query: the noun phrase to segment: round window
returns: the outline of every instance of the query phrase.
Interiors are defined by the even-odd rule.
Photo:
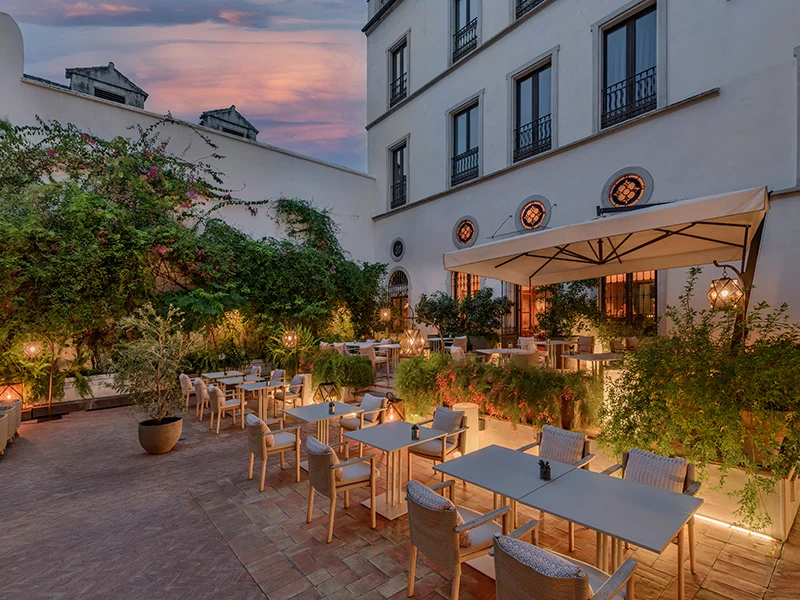
[[[542,202],[535,200],[526,204],[521,213],[520,218],[520,223],[523,228],[531,230],[535,229],[541,225],[546,215],[546,208]]]
[[[457,220],[453,230],[452,237],[454,245],[458,248],[465,248],[474,245],[478,238],[479,232],[478,222],[473,216],[467,215]]]
[[[404,241],[400,238],[396,238],[391,245],[391,255],[392,259],[396,262],[400,261],[404,257],[405,248]]]
[[[606,183],[603,189],[602,204],[607,207],[620,208],[626,208],[638,205],[644,205],[648,203],[653,193],[653,179],[649,172],[640,167],[631,166],[616,172]]]

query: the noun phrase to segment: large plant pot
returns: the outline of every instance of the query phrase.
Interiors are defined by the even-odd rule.
[[[153,420],[144,421],[139,424],[138,430],[139,440],[142,448],[151,454],[160,454],[168,452],[174,448],[180,438],[182,431],[182,417],[171,417],[160,422]]]

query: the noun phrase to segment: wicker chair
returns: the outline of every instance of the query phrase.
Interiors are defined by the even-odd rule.
[[[249,371],[248,375],[252,375],[255,376],[260,377],[262,373],[262,367],[259,365],[251,365]]]
[[[244,416],[245,404],[243,399],[238,399],[234,398],[226,399],[224,390],[216,386],[208,386],[208,393],[210,400],[210,422],[209,429],[214,429],[214,416],[217,416],[216,430],[215,433],[219,435],[220,427],[220,420],[230,411],[233,425],[236,425],[236,410],[240,411],[240,415],[242,423],[241,428],[245,429]]]
[[[700,491],[701,483],[696,478],[696,470],[695,465],[682,458],[670,458],[633,448],[628,452],[623,452],[621,464],[612,465],[601,473],[610,475],[621,470],[622,478],[687,495],[694,496]],[[694,514],[687,523],[690,566],[692,573],[696,573],[695,554],[695,519]],[[629,544],[625,543],[625,549]]]
[[[190,397],[194,392],[192,382],[189,376],[185,373],[181,373],[179,377],[180,384],[181,388],[185,401],[185,412],[188,412],[189,408],[189,403]]]
[[[296,482],[300,483],[300,426],[285,428],[283,419],[274,419],[263,421],[253,414],[248,414],[245,418],[247,429],[250,454],[249,463],[248,480],[252,480],[255,457],[262,459],[260,487],[260,491],[264,491],[267,462],[269,455],[279,454],[281,471],[285,468],[285,452],[294,452],[296,460],[295,471]],[[280,426],[278,430],[270,430],[269,425],[276,423]]]
[[[407,464],[407,480],[412,481],[412,457],[417,456],[427,459],[432,460],[434,465],[438,462],[443,462],[455,452],[460,451],[462,455],[466,453],[466,414],[462,411],[454,411],[441,406],[435,409],[433,419],[418,423],[419,426],[430,424],[431,428],[450,433],[447,437],[431,440],[408,448],[409,454]],[[444,481],[444,473],[441,477]]]
[[[360,407],[363,410],[357,416],[347,415],[342,416],[339,420],[339,442],[343,442],[343,435],[345,431],[353,431],[380,424],[384,422],[384,415],[388,407],[388,398],[366,393],[362,399]],[[363,456],[363,443],[359,443],[359,456]]]
[[[376,493],[378,472],[375,466],[377,455],[373,454],[352,459],[349,459],[348,443],[326,446],[310,435],[306,440],[306,446],[308,458],[308,473],[310,486],[307,513],[307,524],[313,519],[313,502],[316,491],[330,499],[330,506],[327,539],[328,544],[332,541],[337,496],[341,491],[344,495],[344,507],[349,508],[349,492],[354,489],[368,487],[370,496],[370,506],[371,528],[376,528]],[[343,446],[345,450],[345,461],[340,463],[333,448]]]
[[[15,399],[17,400],[4,401],[0,402],[0,413],[4,413],[8,414],[7,432],[8,444],[13,443],[13,438],[19,436],[18,431],[21,425],[22,407],[22,399]]]
[[[588,469],[589,465],[595,456],[592,452],[592,441],[583,433],[569,431],[546,425],[540,431],[536,442],[519,448],[518,451],[525,452],[535,447],[539,448],[538,454],[541,458],[574,465],[575,467]],[[574,534],[575,530],[574,523],[568,522],[569,544],[569,552],[575,551]],[[516,525],[516,509],[513,518]],[[545,513],[540,513],[542,519]]]
[[[454,338],[451,348],[461,348],[466,355],[468,348],[468,336],[459,336]]]
[[[335,351],[339,353],[340,355],[345,356],[348,354],[347,348],[345,343],[333,343],[333,347]]]
[[[11,422],[14,416],[9,412],[0,412],[0,455],[4,455],[9,440],[13,435]]]
[[[199,377],[194,380],[194,386],[196,398],[196,415],[201,422],[203,421],[205,408],[210,405],[210,399],[206,382]]]
[[[377,377],[377,372],[379,368],[383,368],[385,371],[387,379],[389,376],[389,362],[387,356],[377,356],[373,345],[359,348],[359,355],[370,360]]]
[[[585,563],[534,546],[518,539],[515,531],[509,536],[496,536],[491,554],[494,555],[497,600],[607,600],[611,598],[634,600],[634,574],[637,564],[636,560],[628,559],[610,576],[599,569]],[[625,587],[626,593],[619,593]]]
[[[594,351],[595,340],[594,336],[580,336],[577,338],[578,352],[581,353],[593,353]]]
[[[626,351],[626,347],[623,340],[610,340],[610,351],[613,353],[622,353]]]
[[[296,374],[288,384],[284,383],[282,387],[274,392],[275,406],[275,413],[277,417],[277,405],[279,401],[282,405],[281,412],[285,409],[288,402],[293,407],[297,405],[297,401],[302,399],[305,385],[306,385],[306,377],[302,374]]]
[[[494,536],[508,531],[507,514],[509,509],[506,505],[484,515],[462,507],[456,507],[451,501],[432,492],[451,490],[455,482],[450,480],[426,488],[418,482],[410,481],[406,488],[411,549],[407,597],[414,596],[415,574],[418,550],[453,575],[451,599],[458,600],[462,565],[465,562],[487,554],[492,546]],[[502,517],[502,526],[493,521]]]

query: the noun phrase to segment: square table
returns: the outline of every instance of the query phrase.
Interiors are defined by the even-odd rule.
[[[389,362],[389,367],[391,371],[395,370],[399,361],[400,355],[401,345],[396,343],[390,344],[380,344],[375,347],[386,351],[387,358]]]
[[[344,437],[364,444],[384,452],[386,459],[386,492],[376,497],[376,512],[388,520],[393,520],[407,514],[407,505],[402,492],[402,450],[431,440],[440,439],[450,434],[424,426],[419,428],[419,439],[412,439],[412,423],[401,421],[390,422],[344,433]],[[362,505],[370,508],[370,500],[365,500]]]
[[[317,439],[325,445],[329,445],[329,420],[349,415],[356,415],[363,411],[357,407],[339,402],[334,402],[334,413],[330,412],[329,403],[313,404],[283,410],[283,413],[306,423],[317,423]],[[308,471],[308,461],[302,461],[300,465],[301,469]]]
[[[237,392],[243,400],[246,392],[252,392],[257,397],[258,403],[258,415],[262,420],[269,414],[269,408],[267,401],[267,392],[273,391],[284,386],[284,383],[274,384],[263,379],[262,381],[242,383],[236,386]],[[265,413],[265,404],[266,406],[266,416]]]
[[[227,377],[234,377],[243,376],[245,373],[238,371],[219,371],[215,372],[201,373],[201,377],[211,381]]]
[[[605,536],[611,537],[611,571],[615,570],[622,558],[621,540],[656,553],[661,553],[676,536],[678,540],[678,599],[684,600],[684,527],[702,504],[702,499],[581,469],[576,469],[521,498],[520,503],[579,524],[598,532],[597,566],[605,571],[607,562]]]

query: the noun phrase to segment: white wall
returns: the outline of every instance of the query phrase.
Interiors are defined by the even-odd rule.
[[[283,196],[304,198],[315,201],[320,207],[331,207],[335,220],[341,225],[343,246],[358,260],[373,260],[374,245],[371,220],[374,205],[375,181],[368,175],[298,155],[294,153],[194,125],[180,124],[166,128],[163,135],[172,138],[168,151],[180,154],[190,144],[187,158],[197,158],[209,155],[209,149],[192,130],[192,126],[200,130],[219,145],[219,153],[227,157],[216,166],[226,175],[225,185],[234,191],[234,195],[244,200],[258,200]],[[9,15],[0,12],[0,116],[16,124],[34,124],[35,117],[73,124],[102,138],[132,134],[127,128],[136,124],[147,126],[157,121],[160,115],[123,106],[22,79],[23,69],[23,40],[18,26]],[[254,218],[245,207],[228,207],[218,212],[221,218],[255,237],[280,235],[280,231],[263,208]]]
[[[413,301],[419,293],[444,288],[447,278],[441,265],[441,254],[455,249],[451,236],[452,227],[463,214],[477,217],[483,244],[528,195],[542,194],[553,204],[550,228],[594,218],[604,183],[618,170],[631,165],[646,168],[654,178],[653,202],[663,202],[761,186],[776,190],[793,187],[797,179],[797,63],[792,50],[800,44],[800,13],[796,0],[772,0],[768,3],[727,2],[715,0],[659,0],[657,9],[666,15],[666,66],[666,96],[661,105],[672,104],[717,87],[720,93],[603,136],[593,136],[594,47],[591,26],[630,3],[626,0],[552,0],[523,24],[369,129],[369,170],[378,180],[377,213],[388,209],[387,148],[397,140],[409,135],[409,194],[411,203],[448,190],[448,108],[483,90],[483,176],[510,166],[511,129],[508,74],[548,51],[557,47],[557,128],[558,148],[586,139],[575,147],[535,159],[527,165],[444,195],[376,222],[377,259],[388,260],[390,240],[399,235],[406,241],[406,255],[400,263],[410,274]],[[446,11],[431,12],[424,0],[405,0],[368,36],[370,74],[386,68],[383,47],[400,32],[411,27],[411,78],[415,86],[446,61],[446,51],[433,54],[430,65],[420,66],[412,46],[449,45]],[[796,271],[787,255],[797,254],[798,200],[781,199],[769,215],[758,270],[756,295],[775,303],[790,301],[800,319],[800,285],[785,283]],[[505,0],[483,0],[483,16],[488,28],[490,10],[494,30],[510,14]],[[368,84],[372,120],[378,116],[376,97],[385,98],[384,86],[374,73]],[[684,273],[667,273],[668,299],[672,303],[685,283]],[[716,269],[707,267],[708,278]]]

